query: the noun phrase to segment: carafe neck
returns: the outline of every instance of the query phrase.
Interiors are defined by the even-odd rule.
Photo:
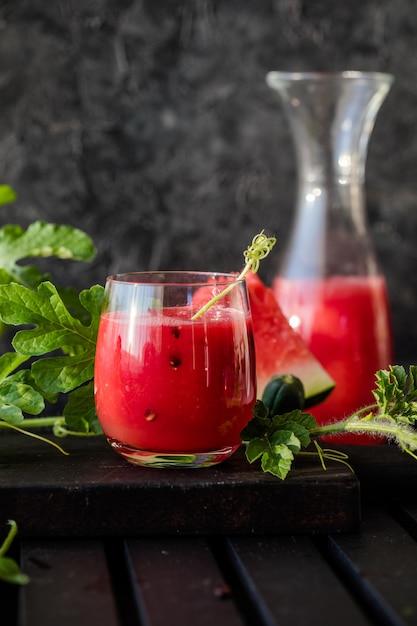
[[[364,184],[367,149],[377,113],[390,88],[393,78],[389,75],[378,73],[347,72],[331,74],[270,72],[267,76],[267,84],[279,93],[290,123],[297,160],[297,202],[293,230],[279,274],[289,278],[302,278],[321,277],[338,274],[345,275],[370,275],[378,272],[378,267],[366,221]]]

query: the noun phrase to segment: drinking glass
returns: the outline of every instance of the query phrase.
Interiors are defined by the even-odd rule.
[[[106,282],[103,308],[100,321],[95,362],[95,400],[99,421],[112,448],[129,461],[137,465],[157,467],[204,467],[222,462],[235,452],[241,442],[240,433],[252,416],[252,408],[256,399],[256,381],[254,347],[250,311],[245,281],[232,274],[193,272],[138,272],[109,276]],[[229,290],[202,314],[192,319],[202,306],[225,289]]]

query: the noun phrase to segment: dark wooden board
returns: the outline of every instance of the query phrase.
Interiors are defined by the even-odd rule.
[[[66,457],[50,446],[23,435],[8,432],[0,434],[0,511],[4,521],[11,518],[18,522],[20,535],[24,537],[104,536],[132,536],[173,534],[268,533],[331,532],[355,530],[360,522],[360,489],[357,477],[342,464],[330,463],[326,472],[322,469],[317,459],[299,461],[285,481],[264,473],[259,468],[248,464],[242,450],[219,466],[201,469],[160,469],[135,467],[114,453],[103,437],[65,439],[60,442],[71,454]]]
[[[362,497],[368,500],[382,500],[404,498],[407,494],[414,496],[417,486],[417,460],[408,454],[402,451],[395,445],[355,446],[338,446],[336,442],[332,447],[346,454],[360,482]]]

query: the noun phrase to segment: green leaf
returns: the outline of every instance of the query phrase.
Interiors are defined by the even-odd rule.
[[[271,417],[269,417],[269,410],[261,400],[257,400],[252,410],[253,417],[239,435],[243,441],[249,441],[254,438],[262,436],[271,425]]]
[[[22,417],[18,409],[34,414],[39,411],[42,396],[49,401],[55,402],[57,393],[70,393],[93,379],[96,342],[104,289],[99,284],[79,293],[79,305],[84,311],[82,318],[72,316],[54,285],[46,281],[37,287],[36,292],[20,284],[0,285],[0,318],[6,323],[19,326],[32,327],[17,331],[12,343],[19,356],[14,357],[16,362],[23,361],[30,357],[43,357],[33,360],[30,374],[20,375],[13,380],[15,392],[19,389],[20,395],[16,393],[12,396],[12,388],[7,388],[8,397],[12,397],[11,409],[7,404],[1,417],[16,424]],[[78,391],[73,400],[69,395],[66,411],[68,420],[83,431],[100,432],[96,414],[93,408],[93,394],[91,385],[82,391]],[[89,396],[89,401],[84,410],[84,416],[80,418],[81,407],[75,408],[83,393],[85,401]],[[19,384],[26,383],[29,387],[15,387]],[[5,361],[5,371],[12,366]],[[82,322],[88,319],[88,324]]]
[[[19,283],[31,288],[34,289],[42,282],[50,279],[50,274],[41,272],[35,266],[29,265],[23,266],[17,265],[7,270],[0,267],[0,284]],[[1,265],[1,258],[0,263]]]
[[[260,400],[258,399],[255,403],[254,408],[253,406],[252,412],[255,418],[264,423],[270,423],[270,419],[268,418],[269,414],[269,410],[265,404]]]
[[[263,471],[268,472],[282,479],[286,477],[291,468],[294,457],[302,447],[307,447],[311,441],[309,429],[318,426],[313,416],[298,409],[284,414],[270,417],[268,409],[263,402],[258,400],[255,404],[253,411],[254,418],[248,424],[241,433],[241,438],[247,442],[246,451],[247,460],[252,463],[260,458]]]
[[[24,418],[23,411],[33,415],[39,414],[44,408],[44,400],[42,395],[32,385],[31,377],[27,370],[22,370],[16,373],[15,369],[19,367],[30,357],[14,353],[4,353],[0,358],[0,419],[14,425],[21,423]]]
[[[29,580],[28,576],[20,571],[19,567],[15,560],[14,560],[9,557],[5,556],[11,545],[17,533],[17,523],[13,520],[9,520],[8,523],[10,524],[11,528],[0,548],[0,580],[10,583],[19,584],[27,584]]]
[[[49,392],[68,392],[92,379],[94,374],[94,362],[96,342],[103,295],[104,291],[102,287],[97,285],[88,290],[81,292],[79,299],[84,309],[90,313],[91,322],[89,326],[85,326],[78,319],[71,316],[59,296],[52,299],[52,305],[55,311],[60,311],[60,318],[66,330],[65,337],[61,334],[60,329],[53,325],[45,324],[44,329],[48,333],[46,337],[53,341],[56,333],[63,349],[69,356],[45,358],[35,361],[32,367],[36,382],[44,389]],[[16,336],[13,346],[23,352],[22,346],[27,346],[27,339],[22,345]],[[54,350],[59,347],[53,342],[50,350]],[[41,340],[41,346],[45,338],[36,337]],[[51,310],[48,315],[51,319]],[[0,290],[0,303],[1,301],[1,288]],[[32,333],[32,331],[20,331]],[[29,345],[33,341],[29,339]]]
[[[378,412],[378,416],[399,424],[410,425],[414,425],[417,421],[417,391],[416,387],[417,377],[417,370],[416,366],[410,366],[408,375],[403,366],[396,366],[390,366],[388,370],[381,370],[376,373],[376,387],[373,393],[377,404]]]
[[[291,421],[287,421],[284,427],[286,431],[290,431],[296,438],[300,443],[302,448],[307,448],[311,441],[310,433],[308,429],[301,424],[296,422]]]
[[[29,359],[29,356],[19,354],[15,352],[8,352],[0,355],[0,381],[5,379],[21,365]]]
[[[279,415],[273,416],[270,427],[274,430],[278,429],[283,428],[285,429],[285,425],[289,422],[296,423],[308,430],[317,426],[317,423],[315,419],[311,414],[303,412],[297,409],[293,411]]]
[[[0,229],[0,258],[4,267],[11,267],[18,260],[30,257],[46,257],[55,256],[62,259],[70,259],[86,261],[91,261],[95,255],[95,248],[90,237],[82,231],[71,226],[54,224],[41,221],[34,221],[25,231],[18,225],[6,225]]]
[[[311,442],[310,430],[316,427],[317,423],[315,419],[311,414],[303,412],[299,410],[295,410],[281,415],[277,415],[272,418],[271,426],[268,430],[268,437],[273,438],[277,432],[285,431],[289,431],[293,433],[301,443],[302,447],[306,448]]]
[[[384,413],[388,412],[390,404],[396,394],[397,387],[396,382],[392,377],[390,371],[385,370],[381,370],[376,373],[376,388],[373,392],[381,411]]]
[[[93,379],[96,340],[104,288],[98,285],[79,294],[73,288],[59,288],[48,282],[49,274],[42,273],[35,266],[18,264],[24,259],[32,257],[55,257],[89,262],[94,258],[96,250],[89,236],[77,228],[38,221],[33,223],[25,230],[17,225],[6,225],[0,229],[0,324],[5,324],[25,327],[16,333],[12,343],[17,353],[8,353],[0,357],[0,418],[14,425],[24,422],[24,413],[35,415],[42,411],[45,405],[44,401],[56,402],[59,393],[68,393],[67,412],[69,421],[77,422],[73,414],[81,411],[79,404],[76,411],[78,393],[73,399],[70,394]],[[95,413],[92,387],[88,386],[89,401],[84,406],[85,419],[78,418],[78,424],[83,431],[99,432],[100,428]],[[16,196],[9,186],[0,186],[0,205],[14,201]],[[33,359],[31,369],[19,369],[29,358]]]
[[[74,390],[69,397],[69,399],[64,409],[64,415],[67,426],[71,431],[78,432],[92,432],[97,434],[101,434],[102,430],[97,417],[94,401],[94,384],[91,382]]]
[[[29,385],[22,383],[11,378],[8,378],[0,383],[0,407],[11,405],[21,410],[33,415],[39,414],[44,408],[44,401],[43,396]]]
[[[15,202],[16,198],[16,195],[14,191],[11,186],[5,185],[0,185],[0,206],[1,206]]]
[[[246,457],[249,462],[252,463],[261,457],[269,448],[268,442],[265,438],[259,437],[260,438],[255,438],[250,441],[249,442],[246,448]]]
[[[395,379],[397,388],[405,392],[407,385],[408,379],[407,374],[403,366],[393,365],[390,369],[392,377]]]
[[[261,460],[261,467],[264,472],[268,472],[283,480],[286,478],[291,469],[294,456],[292,452],[284,443],[275,447],[273,453],[272,451],[264,453]]]
[[[0,557],[0,580],[10,583],[17,584],[27,584],[29,580],[28,576],[20,571],[19,567],[15,560],[11,558],[7,557]]]
[[[240,436],[243,441],[250,441],[255,438],[260,437],[265,434],[270,424],[270,421],[268,424],[264,424],[257,418],[253,418],[240,433]]]
[[[0,419],[10,424],[15,425],[19,425],[24,419],[22,411],[17,407],[10,404],[6,404],[0,403]]]
[[[15,349],[22,354],[34,356],[47,353],[67,345],[82,345],[86,351],[94,351],[98,321],[96,320],[88,326],[84,325],[70,314],[52,283],[48,282],[41,284],[35,292],[21,285],[16,284],[0,285],[0,317],[5,323],[13,325],[34,325],[35,328],[28,330],[22,330],[16,333],[13,342]],[[93,312],[96,313],[96,301],[102,289],[99,285],[91,288],[95,297],[91,300],[94,304]],[[83,298],[83,302],[89,303],[88,298]]]
[[[32,371],[36,382],[41,388],[47,392],[59,392],[66,393],[71,391],[88,381],[94,376],[94,355],[89,351],[80,356],[71,356],[43,358],[35,361],[32,366]]]
[[[293,452],[297,453],[301,449],[301,445],[300,441],[296,436],[294,432],[290,430],[280,430],[273,433],[273,434],[270,438],[271,446],[274,452],[279,449],[279,455],[281,455],[283,445],[288,448]]]
[[[0,283],[5,284],[17,282],[29,287],[34,288],[43,281],[49,278],[49,275],[42,274],[35,266],[24,266],[16,265],[18,261],[31,257],[49,257],[53,256],[63,259],[70,259],[82,261],[90,261],[94,258],[96,251],[90,237],[82,231],[70,226],[53,224],[40,221],[36,221],[29,226],[26,231],[17,225],[6,225],[0,229]]]
[[[278,430],[272,432],[270,436],[265,436],[252,439],[247,445],[245,454],[248,461],[252,463],[260,458],[261,460],[261,467],[264,472],[268,472],[284,480],[291,468],[294,458],[294,454],[298,453],[301,447],[301,442],[291,430]]]
[[[408,383],[408,391],[407,395],[409,399],[416,400],[417,398],[417,366],[410,366],[409,370]]]
[[[10,376],[9,378],[21,383],[28,385],[41,394],[45,400],[52,404],[56,402],[58,398],[58,393],[54,392],[49,392],[42,388],[36,383],[33,373],[30,369],[22,369],[15,373]]]

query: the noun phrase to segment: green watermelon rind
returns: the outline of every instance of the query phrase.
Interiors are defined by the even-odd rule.
[[[270,377],[258,379],[257,384],[257,396],[261,397],[266,386],[273,376],[277,375],[290,374],[300,379],[304,386],[305,398],[304,408],[307,409],[324,401],[330,394],[335,387],[335,383],[318,361],[316,363],[308,358],[309,363],[305,366],[300,364],[290,367],[291,371],[288,371],[288,367],[285,371],[278,368]]]
[[[335,387],[335,382],[327,373],[325,369],[318,363],[316,364],[310,364],[308,373],[306,374],[300,370],[298,375],[293,373],[293,375],[297,375],[303,383],[305,392],[305,400],[304,409],[309,408],[325,400],[330,394]]]
[[[335,387],[335,383],[333,382],[330,386],[318,393],[313,392],[310,396],[305,395],[305,400],[304,409],[310,408],[324,401],[330,394]]]

